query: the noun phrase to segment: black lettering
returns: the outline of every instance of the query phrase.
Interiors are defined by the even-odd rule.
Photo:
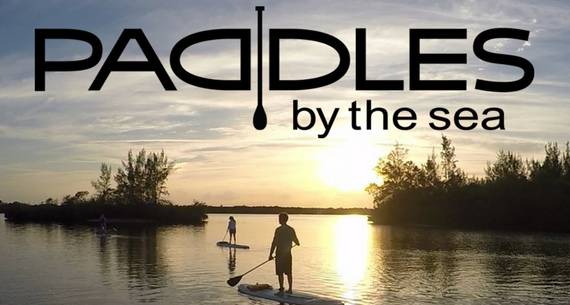
[[[495,117],[486,118],[482,121],[482,125],[483,129],[488,130],[494,130],[498,129],[505,130],[504,119],[504,113],[502,109],[498,108],[489,108],[485,110],[484,110],[483,114],[486,115],[491,111],[495,111],[498,112],[499,116]],[[498,124],[494,127],[490,127],[488,126],[488,122],[494,120],[499,120]]]
[[[383,130],[387,130],[388,128],[388,114],[386,110],[386,109],[380,107],[372,109],[371,100],[367,100],[367,112],[366,110],[367,116],[367,130],[371,130],[372,126],[372,115],[375,111],[379,111],[382,112],[383,116]]]
[[[181,39],[173,48],[170,55],[170,64],[173,71],[180,79],[189,84],[202,88],[218,90],[250,90],[251,86],[251,38],[250,29],[217,29],[204,31],[192,34]],[[224,80],[210,79],[197,76],[185,70],[182,66],[180,60],[182,53],[189,47],[198,43],[218,39],[240,39],[240,80]]]
[[[357,112],[361,110],[360,108],[357,108],[356,103],[357,105],[356,101],[355,101],[351,103],[351,107],[348,109],[351,114],[351,121],[352,129],[355,130],[361,130],[361,127],[357,125]]]
[[[404,82],[401,80],[366,80],[366,29],[356,29],[356,90],[404,90]]]
[[[102,56],[102,45],[99,39],[93,34],[86,31],[71,29],[35,29],[35,91],[45,91],[45,72],[62,71],[77,71],[89,69],[93,67],[98,63]],[[92,54],[89,58],[73,61],[45,61],[45,39],[67,39],[83,41],[88,43],[92,48]]]
[[[475,55],[480,59],[491,63],[507,65],[518,67],[522,69],[524,73],[523,77],[518,80],[510,82],[500,82],[488,81],[477,79],[475,89],[494,92],[512,92],[521,90],[529,86],[532,82],[534,78],[534,66],[527,60],[517,56],[493,53],[484,50],[484,45],[488,40],[500,38],[508,38],[528,41],[529,35],[529,31],[509,28],[497,28],[487,30],[479,34],[474,40],[473,49]]]
[[[169,90],[176,91],[176,88],[167,73],[146,37],[141,29],[124,29],[118,40],[94,80],[89,89],[91,91],[99,91],[112,71],[133,72],[154,71],[165,90]],[[128,42],[134,38],[148,61],[118,61]]]
[[[315,117],[315,113],[309,108],[304,107],[299,109],[298,106],[298,100],[294,100],[293,103],[293,129],[296,130],[298,129],[303,130],[308,130],[312,128],[314,126],[316,118]],[[310,117],[310,123],[306,126],[304,127],[298,124],[298,115],[303,111],[305,111],[309,113]]]
[[[420,53],[420,39],[467,39],[467,29],[410,29],[410,71],[409,75],[410,79],[410,90],[466,90],[466,80],[420,80],[420,64],[467,64],[467,54],[461,54],[437,53],[424,54]]]
[[[335,108],[331,117],[330,122],[327,122],[326,118],[321,108],[317,108],[317,111],[325,128],[325,132],[323,134],[319,135],[318,134],[318,138],[324,138],[329,134],[330,130],[331,129],[337,114],[338,114],[339,108]]]
[[[269,41],[269,90],[307,90],[322,87],[333,83],[342,78],[348,69],[350,64],[350,55],[348,50],[342,42],[333,36],[328,34],[316,31],[301,29],[269,29],[270,36]],[[338,54],[340,59],[339,64],[336,69],[326,75],[314,78],[301,80],[280,80],[280,52],[279,48],[281,39],[300,39],[323,43],[333,48]]]
[[[478,118],[477,114],[473,109],[469,108],[462,108],[458,110],[457,111],[454,116],[454,122],[457,128],[461,130],[471,130],[477,126],[477,123],[473,123],[469,126],[468,127],[464,127],[460,122],[462,120],[477,120]],[[470,112],[471,116],[469,117],[462,117],[461,114],[464,111]]]
[[[405,108],[400,108],[396,110],[393,116],[393,122],[396,127],[400,130],[409,130],[413,129],[416,125],[416,123],[415,122],[406,127],[400,125],[399,120],[416,120],[417,118],[416,114],[412,109],[404,107]],[[400,117],[399,114],[404,111],[408,111],[411,115],[411,117]]]
[[[445,130],[450,127],[450,122],[447,118],[440,116],[436,115],[436,112],[440,112],[440,111],[447,115],[449,112],[448,110],[444,108],[438,107],[439,108],[435,108],[430,111],[430,117],[438,121],[442,121],[445,125],[443,127],[439,127],[432,123],[429,124],[432,129],[437,130]]]

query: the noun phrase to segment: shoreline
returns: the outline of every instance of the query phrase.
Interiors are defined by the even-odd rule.
[[[110,219],[106,219],[106,223],[122,223],[143,224],[150,224],[159,223],[159,222],[151,220],[145,219],[138,219],[118,218],[108,218]],[[91,223],[98,223],[100,219],[89,219],[84,222]]]
[[[269,206],[205,206],[205,214],[256,214],[260,215],[273,214],[278,214],[281,212],[285,212],[289,214],[303,215],[372,215],[374,209],[364,208],[321,208],[291,207]]]

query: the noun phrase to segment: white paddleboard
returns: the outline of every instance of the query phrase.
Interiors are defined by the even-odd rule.
[[[230,242],[223,241],[219,241],[221,242],[217,242],[217,245],[221,247],[236,248],[245,249],[249,249],[250,247],[246,245],[232,244],[228,243]]]
[[[341,305],[345,304],[341,301],[305,292],[294,290],[292,294],[283,293],[282,295],[276,295],[279,291],[276,289],[268,289],[256,291],[253,291],[248,288],[248,286],[256,286],[249,284],[240,284],[238,287],[238,291],[245,294],[269,300],[272,300],[277,302],[295,305]]]

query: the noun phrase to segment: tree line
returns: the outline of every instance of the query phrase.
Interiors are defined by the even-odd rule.
[[[94,202],[106,205],[126,205],[130,206],[151,205],[172,205],[171,201],[165,198],[169,193],[166,187],[166,183],[170,174],[176,170],[174,162],[169,161],[164,151],[147,153],[143,148],[135,157],[130,149],[126,161],[121,161],[123,167],[118,169],[116,174],[112,176],[112,167],[106,163],[101,163],[100,168],[100,174],[97,180],[92,180],[91,185],[95,191],[91,197],[89,191],[78,191],[73,196],[69,194],[62,197],[61,205],[86,204],[84,203]],[[59,199],[50,197],[41,203],[44,204],[51,204],[60,205]],[[113,179],[117,185],[114,189],[112,186]]]
[[[142,149],[135,158],[130,150],[127,156],[127,161],[122,161],[122,168],[118,169],[114,179],[116,183],[116,188],[111,188],[111,167],[105,163],[101,163],[99,179],[90,182],[96,192],[95,199],[104,204],[127,205],[147,205],[172,204],[169,200],[162,197],[169,195],[166,184],[169,175],[175,170],[175,166],[174,162],[169,162],[167,157],[164,152],[158,153],[153,152],[147,155],[145,149]]]
[[[484,177],[469,177],[458,165],[454,147],[446,136],[442,135],[441,151],[438,156],[433,149],[426,161],[418,166],[408,158],[409,150],[397,143],[392,151],[386,156],[380,159],[374,170],[383,181],[382,185],[370,184],[365,190],[373,197],[374,209],[372,218],[376,223],[387,224],[403,224],[407,223],[468,228],[555,231],[570,231],[570,147],[568,142],[563,152],[556,143],[550,142],[545,145],[545,156],[544,160],[530,159],[523,160],[516,152],[500,150],[493,162],[487,161]]]
[[[195,200],[192,206],[175,206],[166,198],[169,194],[166,184],[168,178],[176,169],[174,162],[169,161],[163,150],[159,153],[153,152],[149,153],[143,148],[136,156],[129,150],[126,161],[121,161],[122,167],[118,168],[116,174],[112,176],[112,167],[103,162],[100,167],[100,174],[98,179],[91,181],[91,185],[95,191],[91,197],[89,191],[78,191],[73,196],[69,194],[62,197],[61,204],[58,199],[49,198],[38,205],[33,205],[17,202],[2,205],[6,218],[12,220],[52,221],[81,221],[96,218],[102,213],[111,218],[130,219],[134,218],[154,220],[164,222],[203,222],[207,217],[204,209],[206,204]],[[113,179],[116,185],[112,186]]]

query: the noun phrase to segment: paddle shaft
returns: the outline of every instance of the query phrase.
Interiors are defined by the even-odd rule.
[[[262,13],[264,10],[264,6],[256,6],[255,8],[258,13],[258,66],[257,64],[258,72],[258,78],[257,76],[258,83],[257,90],[258,88],[257,106],[254,113],[253,118],[253,123],[254,127],[258,130],[262,130],[266,127],[267,123],[267,116],[263,107],[262,102],[262,53]]]
[[[240,279],[237,281],[241,280],[242,277],[256,269],[263,265],[272,260],[273,259],[269,259],[267,260],[255,267],[245,273],[240,276],[235,277],[229,280],[236,279]],[[294,245],[290,248],[293,248],[297,245]]]
[[[258,107],[262,107],[262,80],[263,82],[262,73],[262,18],[262,13],[264,9],[264,6],[256,6],[256,10],[258,13],[258,68],[258,101],[257,99]]]
[[[230,229],[227,229],[223,238],[222,241],[225,241],[225,237],[226,237],[229,230]]]
[[[245,273],[240,276],[242,277],[258,268],[263,265],[270,261],[271,260],[266,260],[266,261],[253,268]]]

